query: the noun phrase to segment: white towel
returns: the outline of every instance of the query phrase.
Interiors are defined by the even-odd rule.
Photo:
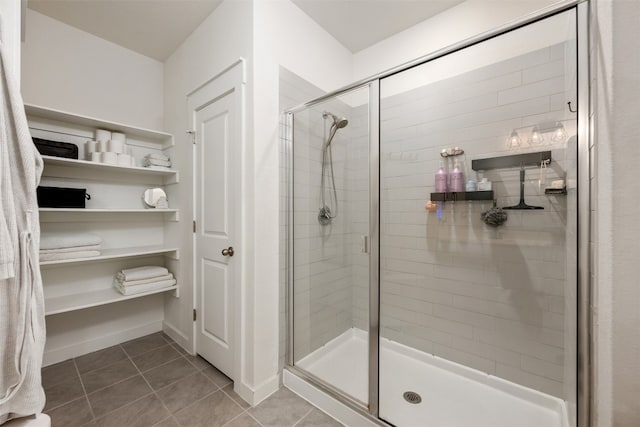
[[[67,248],[83,246],[97,245],[102,243],[102,239],[100,236],[90,233],[42,233],[40,243],[40,250]]]
[[[172,166],[170,161],[166,161],[154,159],[146,159],[146,157],[143,161],[143,165],[148,166],[161,166],[168,167]]]
[[[42,359],[45,341],[45,322],[43,289],[38,257],[40,235],[39,216],[36,193],[43,167],[43,161],[32,141],[18,82],[14,75],[12,59],[5,44],[0,39],[0,274],[0,358],[0,425],[10,419],[40,413],[45,405],[45,398],[41,378]]]
[[[101,249],[101,245],[100,244],[96,245],[80,246],[66,248],[48,249],[40,249],[40,254],[63,253],[71,252],[88,251],[93,251]]]
[[[52,261],[74,259],[78,259],[96,257],[102,253],[99,251],[78,251],[74,252],[52,253],[40,253],[40,261]]]
[[[162,276],[146,279],[137,280],[129,281],[121,281],[116,278],[117,281],[122,285],[126,287],[131,286],[136,286],[161,281],[173,279],[174,277],[170,272],[169,274]]]
[[[170,279],[172,280],[167,280],[145,284],[133,286],[123,286],[121,283],[117,282],[114,285],[119,292],[124,295],[132,295],[151,291],[168,287],[172,286],[176,284],[176,279]]]
[[[145,159],[153,159],[163,161],[170,161],[170,158],[167,156],[163,154],[159,153],[150,153],[145,156]]]
[[[123,269],[122,271],[118,272],[116,276],[119,282],[148,279],[158,277],[165,276],[170,273],[166,268],[159,266],[144,266],[135,268],[127,269]]]
[[[164,166],[148,165],[143,165],[143,167],[151,169],[162,170],[167,170],[172,168],[170,167]]]

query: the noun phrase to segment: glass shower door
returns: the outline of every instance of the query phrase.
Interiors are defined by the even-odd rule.
[[[362,87],[293,112],[292,172],[293,192],[289,262],[292,273],[290,292],[293,307],[292,354],[294,366],[319,380],[326,386],[334,389],[365,406],[368,401],[369,258],[368,251],[369,213],[369,85]]]
[[[501,426],[560,427],[575,422],[576,382],[577,119],[576,78],[576,13],[571,10],[380,80],[380,359],[379,416],[395,426],[497,427]]]

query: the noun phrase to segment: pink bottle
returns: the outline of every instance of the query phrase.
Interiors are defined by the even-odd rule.
[[[463,173],[459,166],[457,160],[453,169],[450,174],[450,192],[463,192],[465,188],[465,184],[464,177]]]

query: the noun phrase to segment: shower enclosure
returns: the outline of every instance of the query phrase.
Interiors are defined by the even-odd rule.
[[[588,85],[583,71],[586,7],[582,4],[552,11],[312,101],[285,113],[283,136],[287,158],[287,369],[377,422],[399,426],[494,427],[587,426],[585,317],[586,242],[588,179]],[[435,173],[441,168],[447,172],[447,190],[435,191]],[[463,191],[457,187],[458,171],[464,175]]]

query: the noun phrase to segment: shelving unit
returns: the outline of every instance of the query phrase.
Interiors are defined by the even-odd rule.
[[[118,180],[130,178],[139,179],[144,182],[155,183],[159,177],[163,185],[177,184],[179,180],[179,176],[177,170],[167,169],[159,169],[140,167],[131,167],[100,163],[83,160],[70,159],[50,156],[43,156],[45,167],[45,175],[66,178],[87,178],[96,179],[96,174],[102,174],[97,178],[108,180],[111,174],[113,179],[117,177]]]
[[[179,294],[179,276],[178,285],[134,295],[123,296],[112,286],[116,271],[134,266],[172,262],[174,268],[179,261],[180,247],[163,243],[169,221],[179,221],[179,209],[145,209],[140,198],[145,188],[179,185],[179,171],[171,169],[157,169],[106,164],[82,160],[85,141],[93,139],[96,128],[124,133],[138,163],[148,153],[161,153],[174,146],[173,136],[164,132],[140,128],[32,105],[24,105],[32,136],[57,141],[78,144],[81,159],[73,159],[43,156],[44,166],[42,185],[64,186],[91,189],[92,199],[87,202],[87,209],[39,208],[41,232],[89,232],[103,236],[103,249],[98,257],[41,262],[45,299],[45,312],[47,316],[76,311],[162,293],[169,293],[177,298]]]
[[[96,257],[73,259],[49,261],[41,261],[40,264],[43,267],[55,265],[62,265],[86,263],[91,263],[109,260],[114,260],[120,258],[130,258],[154,255],[162,255],[169,256],[175,259],[179,259],[179,249],[175,247],[173,248],[169,248],[154,246],[144,246],[144,247],[117,249],[105,249],[101,250],[101,255]]]
[[[75,311],[102,305],[110,304],[170,291],[177,291],[178,285],[133,295],[126,296],[121,294],[113,288],[96,291],[84,292],[80,292],[70,295],[51,298],[45,298],[45,314],[46,316]]]

